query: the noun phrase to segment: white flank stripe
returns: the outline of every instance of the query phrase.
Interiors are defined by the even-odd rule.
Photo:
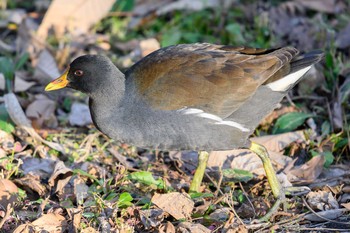
[[[214,124],[225,125],[226,125],[234,127],[239,129],[244,132],[249,132],[250,130],[244,127],[240,124],[236,122],[230,121],[220,121],[222,122],[218,122]]]
[[[244,132],[249,132],[250,130],[246,128],[242,125],[236,122],[232,121],[225,121],[221,118],[220,117],[213,114],[207,113],[200,109],[190,108],[184,108],[177,110],[177,111],[185,115],[189,115],[191,114],[199,117],[208,119],[216,121],[215,124],[221,125],[225,125],[237,128]]]
[[[281,92],[286,91],[288,90],[290,86],[297,82],[312,66],[310,66],[288,75],[274,82],[270,83],[265,86],[269,87],[272,90]]]

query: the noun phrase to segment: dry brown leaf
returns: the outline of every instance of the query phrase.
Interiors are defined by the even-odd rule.
[[[13,207],[13,205],[17,200],[17,195],[18,189],[16,185],[11,181],[6,179],[0,179],[0,205],[1,205],[6,208],[8,204],[11,204]]]
[[[41,182],[40,177],[31,175],[32,174],[28,174],[18,179],[16,179],[13,181],[17,184],[28,193],[33,193],[33,191],[39,195],[41,197],[43,197],[48,192],[48,188],[43,184]]]
[[[348,203],[342,203],[341,205],[347,209],[348,210],[350,210],[350,202]]]
[[[167,221],[168,222],[164,224],[160,224],[162,225],[158,228],[159,233],[175,233],[176,231],[174,226],[171,222]]]
[[[81,231],[79,232],[84,233],[97,233],[99,232],[92,227],[86,227],[88,228],[81,229]]]
[[[332,209],[339,209],[339,205],[337,201],[332,194],[332,193],[324,191],[318,191],[316,192],[311,192],[307,194],[307,201],[310,206],[313,210],[320,210],[322,211]]]
[[[46,214],[36,220],[32,222],[32,225],[36,227],[34,228],[38,231],[39,229],[40,231],[45,230],[45,232],[47,232],[56,233],[54,232],[60,233],[65,231],[67,227],[67,222],[65,218],[61,215],[54,213],[48,213],[50,214]]]
[[[66,30],[70,32],[77,33],[86,33],[91,26],[96,23],[101,19],[108,13],[112,6],[115,2],[115,0],[106,0],[102,1],[98,0],[54,0],[47,11],[43,20],[39,28],[37,33],[40,38],[45,39],[48,34],[50,29],[54,29],[57,36],[62,36]]]
[[[297,131],[293,132],[290,132],[281,134],[264,136],[261,137],[251,138],[252,141],[258,143],[262,145],[269,151],[279,152],[292,143],[292,142],[299,141],[305,142],[305,138],[304,133],[303,131]]]
[[[204,226],[200,224],[193,223],[187,222],[181,222],[178,226],[178,232],[183,232],[200,233],[209,233],[212,231],[210,230]]]
[[[178,220],[181,219],[185,219],[190,217],[193,209],[194,207],[194,203],[189,197],[184,194],[176,192],[171,192],[173,193],[163,194],[159,194],[157,193],[152,197],[151,202],[153,203],[164,211],[168,213]],[[173,201],[176,200],[176,202]]]
[[[49,99],[49,98],[42,94],[35,95],[35,99],[31,104],[30,103],[26,109],[26,114],[29,119],[32,120],[32,125],[36,128],[41,128],[44,126],[51,128],[53,128],[57,127],[58,123],[58,122],[54,113],[55,113],[56,104],[55,101]]]
[[[323,170],[324,163],[325,161],[325,157],[321,155],[317,155],[319,156],[315,156],[310,160],[306,163],[301,166],[292,168],[287,174],[288,178],[289,181],[293,182],[310,183],[315,181],[319,176]]]
[[[55,191],[59,193],[62,192],[62,191],[65,186],[70,180],[73,174],[72,170],[66,167],[64,163],[62,161],[58,161],[55,165],[54,171],[51,176],[48,182],[51,187],[54,187],[55,185]]]
[[[25,223],[27,224],[22,224],[17,227],[13,232],[14,233],[35,233],[35,230],[33,225],[29,223]]]
[[[77,230],[81,228],[80,222],[81,224],[81,219],[83,211],[81,206],[77,207],[79,208],[68,208],[66,209],[72,223],[72,226],[74,230],[74,232],[79,232],[79,230]]]
[[[164,215],[165,213],[164,211],[160,209],[156,209],[140,210],[135,209],[134,211],[134,215],[139,219],[140,219],[146,230],[152,228],[158,227],[164,219]]]

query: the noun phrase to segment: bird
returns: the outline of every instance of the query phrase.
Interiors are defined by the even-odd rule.
[[[68,87],[86,93],[89,98],[89,106],[93,122],[97,129],[112,139],[147,149],[170,150],[182,151],[187,150],[198,151],[198,165],[189,188],[190,192],[198,192],[204,175],[210,151],[229,150],[239,148],[248,148],[259,156],[263,163],[267,178],[276,201],[266,217],[270,217],[285,199],[283,188],[278,180],[267,151],[262,145],[253,142],[248,139],[264,117],[274,110],[286,94],[297,84],[313,65],[321,61],[324,55],[321,50],[315,50],[301,55],[295,47],[283,47],[270,49],[203,43],[173,45],[162,48],[141,59],[123,73],[118,69],[108,57],[101,55],[84,55],[75,59],[61,76],[47,85],[44,91],[50,91]]]

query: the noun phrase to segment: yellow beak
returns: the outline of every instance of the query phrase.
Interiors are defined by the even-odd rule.
[[[45,91],[49,91],[61,89],[67,86],[69,82],[67,78],[67,77],[69,70],[69,66],[66,71],[58,78],[49,83],[45,88]]]

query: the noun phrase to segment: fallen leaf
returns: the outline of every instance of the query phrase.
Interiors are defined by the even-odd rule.
[[[34,233],[35,231],[34,226],[32,224],[28,223],[24,224],[22,224],[17,227],[13,232],[14,233]]]
[[[42,231],[56,233],[54,232],[60,233],[58,232],[63,232],[67,229],[68,225],[66,219],[61,215],[54,213],[48,213],[50,214],[46,214],[36,220],[32,222],[32,225],[35,226],[36,231]]]
[[[152,197],[151,202],[153,203],[164,211],[168,213],[178,220],[181,219],[185,219],[190,217],[193,209],[194,207],[194,203],[189,197],[184,194],[176,192],[171,192],[173,193],[163,194],[159,194],[157,193]]]
[[[30,104],[27,106],[26,110],[26,114],[29,119],[32,120],[32,125],[36,128],[41,128],[44,126],[51,128],[56,128],[58,124],[58,122],[54,113],[55,113],[56,105],[55,101],[49,99],[49,98],[44,95],[40,94],[39,94],[35,96],[35,100]]]
[[[348,210],[350,210],[350,202],[348,203],[342,203],[341,205],[347,209]]]
[[[41,138],[41,137],[32,127],[29,121],[23,111],[18,101],[16,96],[12,93],[9,93],[4,95],[5,104],[7,111],[9,114],[13,122],[19,127],[23,129],[34,138],[34,140],[41,142],[58,151],[62,153],[63,154],[65,154],[65,150],[64,150],[63,146],[57,143],[47,141]],[[33,143],[35,146],[36,142],[34,141]]]
[[[61,192],[66,184],[68,183],[71,178],[73,174],[72,170],[66,167],[64,163],[62,161],[58,161],[55,165],[54,171],[48,181],[48,183],[51,187],[55,187],[55,192]]]
[[[90,113],[89,107],[88,105],[76,102],[75,101],[72,105],[70,114],[69,115],[69,121],[70,125],[74,126],[75,125],[80,126],[84,126],[88,125],[92,123],[92,119]]]
[[[49,82],[59,77],[60,75],[56,61],[49,51],[45,49],[43,50],[42,50],[40,54],[36,64],[34,65],[35,69],[33,77],[35,80],[41,84],[45,85]]]
[[[40,197],[42,197],[46,194],[47,194],[49,189],[41,182],[40,177],[29,174],[25,175],[25,176],[14,180],[14,182],[18,185],[28,193],[33,193],[33,192],[37,193]]]
[[[137,218],[140,219],[146,230],[151,228],[152,227],[154,228],[161,224],[164,218],[164,211],[160,209],[159,209],[139,210],[135,209],[134,213]]]
[[[43,179],[48,179],[51,175],[53,172],[55,164],[55,161],[51,159],[46,159],[31,157],[30,158],[29,156],[22,159],[22,163],[21,168],[24,174],[28,174],[30,173],[33,175],[41,177]]]
[[[306,141],[304,134],[304,131],[300,130],[300,131],[289,132],[281,134],[275,135],[270,135],[259,137],[257,137],[251,138],[252,141],[258,143],[262,145],[269,151],[280,152],[282,151],[288,146],[292,143],[297,141],[304,142]]]
[[[18,189],[16,185],[11,181],[6,179],[0,179],[0,205],[6,208],[10,203],[13,207],[13,205],[17,200],[17,195]]]
[[[296,182],[301,183],[311,183],[315,181],[319,176],[323,170],[325,159],[325,157],[321,155],[317,155],[319,156],[315,156],[310,160],[306,163],[301,166],[295,167],[290,170],[287,174],[289,182],[290,181],[296,183]]]
[[[22,92],[26,91],[31,87],[37,83],[30,81],[28,81],[24,80],[20,75],[16,74],[15,77],[15,81],[14,92]],[[0,73],[0,90],[4,90],[5,88],[5,79],[2,73]]]
[[[187,222],[181,222],[178,226],[178,232],[183,232],[200,233],[209,233],[212,231],[210,230],[204,226],[200,224],[193,223]]]
[[[329,219],[331,220],[336,219],[342,215],[343,213],[343,211],[339,209],[331,209],[333,210],[329,210],[317,212],[317,215],[313,213],[308,214],[304,216],[304,218],[310,221],[321,222],[325,222]],[[321,218],[322,216],[324,218]],[[318,214],[319,216],[317,216]],[[321,217],[319,217],[320,215]]]
[[[115,2],[115,0],[106,0],[102,1],[98,0],[55,0],[51,2],[51,3],[37,32],[38,36],[43,40],[47,37],[49,30],[53,28],[55,30],[55,34],[59,37],[63,35],[66,30],[72,33],[80,32],[77,34],[86,33],[90,27],[96,23],[101,19],[108,13],[112,6]]]
[[[318,191],[316,192],[311,192],[307,194],[307,201],[310,206],[313,210],[321,210],[321,211],[333,209],[339,209],[339,205],[338,203],[332,194],[332,193],[324,191]]]

